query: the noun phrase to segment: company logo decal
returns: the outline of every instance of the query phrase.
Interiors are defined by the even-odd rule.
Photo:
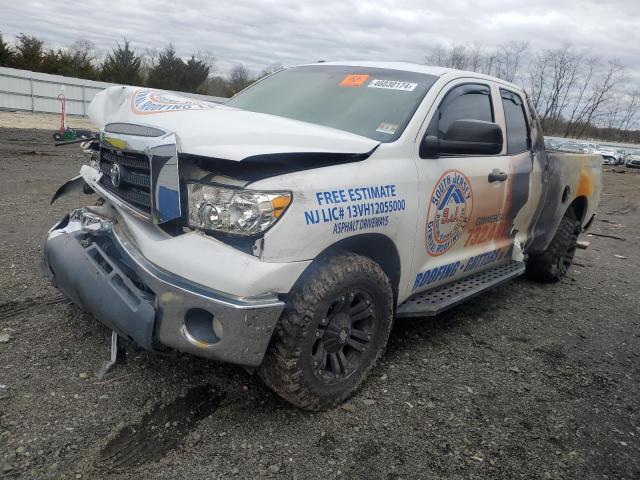
[[[432,193],[427,216],[426,233],[426,244],[428,253],[432,256],[438,256],[448,251],[458,240],[462,235],[467,225],[473,209],[473,196],[469,180],[462,172],[455,170],[449,170],[438,180]]]
[[[195,99],[183,97],[172,93],[149,90],[137,90],[133,96],[131,108],[134,114],[149,114],[167,112],[182,111],[205,110],[216,108],[216,105],[210,103]]]

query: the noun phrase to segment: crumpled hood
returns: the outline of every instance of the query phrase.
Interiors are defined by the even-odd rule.
[[[107,123],[128,123],[155,127],[176,134],[179,152],[238,161],[256,155],[284,153],[301,153],[305,152],[322,153],[363,154],[374,149],[380,142],[368,138],[331,128],[270,115],[251,112],[157,90],[135,87],[116,86],[108,88],[96,95],[89,107],[89,118],[102,130]]]

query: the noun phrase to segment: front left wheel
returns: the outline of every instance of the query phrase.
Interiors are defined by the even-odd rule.
[[[393,296],[389,279],[379,265],[368,258],[351,253],[341,253],[326,259],[316,260],[295,287],[290,295],[288,304],[280,319],[262,365],[258,371],[264,382],[279,395],[296,406],[310,410],[324,410],[341,404],[360,387],[385,350],[393,322]]]

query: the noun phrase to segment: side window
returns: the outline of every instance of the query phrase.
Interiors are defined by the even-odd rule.
[[[512,92],[500,89],[506,124],[507,146],[507,154],[515,154],[520,153],[529,149],[530,141],[529,129],[523,102],[520,96]]]
[[[464,119],[469,120],[480,120],[490,122],[494,121],[490,89],[487,85],[473,84],[466,84],[455,87],[448,93],[439,106],[427,129],[426,135],[433,135],[439,138],[445,138],[447,131],[453,122]]]

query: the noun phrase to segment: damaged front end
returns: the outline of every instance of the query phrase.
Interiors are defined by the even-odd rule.
[[[277,295],[289,292],[311,260],[262,262],[263,234],[284,214],[292,200],[292,192],[252,190],[248,184],[267,177],[341,163],[363,161],[377,148],[379,142],[327,128],[238,110],[184,102],[185,110],[138,111],[135,99],[150,92],[114,87],[100,93],[90,107],[91,118],[101,129],[100,135],[82,145],[90,157],[77,176],[62,186],[51,201],[74,191],[95,192],[104,201],[103,205],[75,210],[48,233],[43,247],[45,272],[65,295],[112,330],[150,351],[167,347],[200,356],[248,366],[259,366],[284,305]],[[249,126],[256,134],[251,138],[245,131]],[[332,150],[323,150],[321,145],[332,145]],[[141,114],[147,124],[140,124]]]
[[[110,206],[106,204],[99,207],[88,207],[74,211],[49,231],[44,244],[44,269],[57,288],[82,309],[93,314],[99,321],[125,338],[148,350],[159,350],[167,347],[205,357],[248,366],[259,365],[284,305],[274,294],[251,298],[238,298],[204,287],[160,269],[147,261],[135,248],[118,213]]]

